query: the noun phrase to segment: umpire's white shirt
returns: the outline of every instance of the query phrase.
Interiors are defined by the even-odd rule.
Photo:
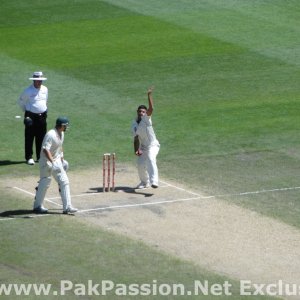
[[[20,96],[18,103],[19,105],[23,111],[29,111],[33,113],[38,113],[36,114],[44,113],[47,109],[48,94],[48,90],[46,86],[42,85],[39,89],[36,89],[33,84],[26,88]]]

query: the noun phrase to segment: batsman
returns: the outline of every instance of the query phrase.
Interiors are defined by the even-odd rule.
[[[78,209],[72,207],[70,191],[69,180],[66,172],[68,168],[68,162],[64,158],[63,150],[64,134],[69,124],[69,120],[65,117],[57,117],[55,128],[48,131],[43,140],[39,163],[40,169],[40,178],[33,207],[33,211],[36,213],[47,213],[48,209],[43,206],[44,199],[47,191],[50,186],[52,175],[59,185],[59,190],[62,201],[64,214],[75,213]]]

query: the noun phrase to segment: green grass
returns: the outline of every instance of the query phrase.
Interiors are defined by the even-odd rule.
[[[115,151],[122,162],[134,163],[129,127],[138,104],[146,102],[145,89],[150,85],[155,84],[155,110],[153,118],[158,137],[162,145],[159,160],[161,174],[200,188],[208,193],[265,188],[272,188],[297,185],[297,172],[293,167],[300,161],[298,156],[291,157],[287,153],[295,153],[299,148],[298,127],[299,121],[299,62],[297,41],[299,36],[298,3],[292,0],[287,6],[285,1],[256,1],[251,4],[233,1],[216,1],[209,3],[202,1],[176,2],[172,5],[167,1],[135,1],[127,2],[112,0],[108,1],[89,1],[89,8],[84,1],[58,1],[45,2],[3,1],[1,21],[1,93],[4,100],[1,116],[3,122],[2,133],[1,160],[17,162],[23,159],[23,128],[21,122],[13,117],[21,113],[15,103],[22,89],[29,84],[27,79],[35,69],[43,69],[48,76],[49,100],[49,128],[53,124],[56,117],[62,114],[69,116],[72,125],[65,142],[66,153],[72,165],[79,168],[94,166],[103,152]],[[249,155],[249,162],[261,153],[268,162],[267,171],[262,168],[264,160],[254,166],[233,157],[244,154]],[[13,164],[1,168],[0,175],[29,172],[23,164]],[[282,220],[299,227],[300,223],[287,210]],[[270,207],[262,205],[259,211],[268,215]],[[292,198],[293,205],[299,210],[300,202]],[[44,12],[42,16],[36,14],[42,7]],[[280,176],[283,168],[286,175]]]
[[[99,285],[97,291],[102,294],[101,285],[108,281],[113,282],[116,286],[122,284],[128,288],[130,284],[149,284],[157,286],[161,284],[179,284],[184,285],[185,290],[194,291],[194,281],[207,282],[211,284],[224,284],[227,280],[231,285],[230,290],[230,299],[250,299],[251,297],[240,297],[239,282],[213,273],[199,267],[190,262],[184,261],[149,247],[138,241],[134,241],[98,227],[80,222],[72,216],[66,217],[61,215],[40,217],[32,219],[23,218],[21,214],[12,213],[16,219],[12,221],[2,219],[0,230],[1,235],[0,264],[0,273],[1,283],[51,284],[51,293],[47,296],[35,297],[33,292],[25,299],[58,299],[52,292],[56,291],[60,294],[65,281],[73,283],[73,289],[65,291],[64,299],[74,299],[74,295],[83,295],[82,299],[98,299],[100,295],[94,294],[88,295],[88,281]],[[6,211],[15,211],[24,209],[19,200],[13,199],[7,191],[3,195],[2,207]],[[116,293],[119,291],[115,288],[102,297],[106,299],[116,299]],[[157,294],[157,296],[147,296],[146,299],[174,299],[174,296],[166,296]],[[198,291],[199,295],[189,296],[189,299],[207,299],[207,296]],[[19,299],[13,292],[8,299]],[[208,299],[219,299],[219,296],[210,295]],[[176,299],[185,299],[186,297],[177,295]],[[28,198],[21,201],[30,205]],[[258,297],[255,299],[269,299],[269,297]],[[134,298],[128,296],[123,299]]]
[[[1,4],[0,29],[0,91],[2,107],[0,114],[1,122],[0,176],[15,176],[38,175],[36,170],[18,162],[23,162],[23,122],[13,117],[21,114],[16,102],[21,91],[30,83],[28,79],[35,70],[43,70],[49,79],[46,83],[49,89],[49,118],[48,123],[50,128],[59,114],[67,115],[71,121],[71,128],[65,138],[65,154],[73,169],[88,168],[100,165],[101,153],[114,150],[122,163],[134,163],[130,127],[137,105],[146,102],[146,88],[152,84],[156,87],[154,95],[155,107],[153,121],[161,146],[158,162],[161,175],[181,182],[192,188],[196,187],[208,194],[229,194],[250,191],[298,186],[298,166],[300,162],[299,116],[300,90],[299,20],[300,3],[294,0],[234,1],[153,0],[61,1],[3,0]],[[269,216],[299,228],[300,201],[296,191],[268,193],[244,197],[226,197],[228,201]]]

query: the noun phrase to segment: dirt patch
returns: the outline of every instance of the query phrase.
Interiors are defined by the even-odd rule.
[[[300,231],[290,226],[275,220],[216,198],[206,198],[197,190],[190,191],[176,183],[162,182],[158,189],[151,188],[139,191],[132,189],[138,182],[135,169],[127,166],[117,168],[117,192],[102,193],[102,179],[100,170],[75,172],[69,172],[73,204],[81,210],[75,215],[80,221],[92,223],[103,228],[117,232],[132,238],[141,240],[152,246],[174,255],[191,261],[210,270],[238,279],[246,279],[258,283],[277,283],[280,279],[287,283],[300,284]],[[4,182],[5,186],[15,193],[21,194],[25,197],[32,197],[38,178],[27,177]],[[61,211],[61,204],[56,185],[54,179],[47,194],[48,200],[45,205],[52,211]]]

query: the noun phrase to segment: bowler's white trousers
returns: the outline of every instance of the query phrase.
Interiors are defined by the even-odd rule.
[[[146,184],[150,183],[150,185],[158,185],[159,180],[157,164],[156,158],[158,154],[160,149],[160,144],[151,146],[147,149],[142,149],[143,152],[141,156],[138,156],[137,160],[137,164],[138,174],[142,183]]]

